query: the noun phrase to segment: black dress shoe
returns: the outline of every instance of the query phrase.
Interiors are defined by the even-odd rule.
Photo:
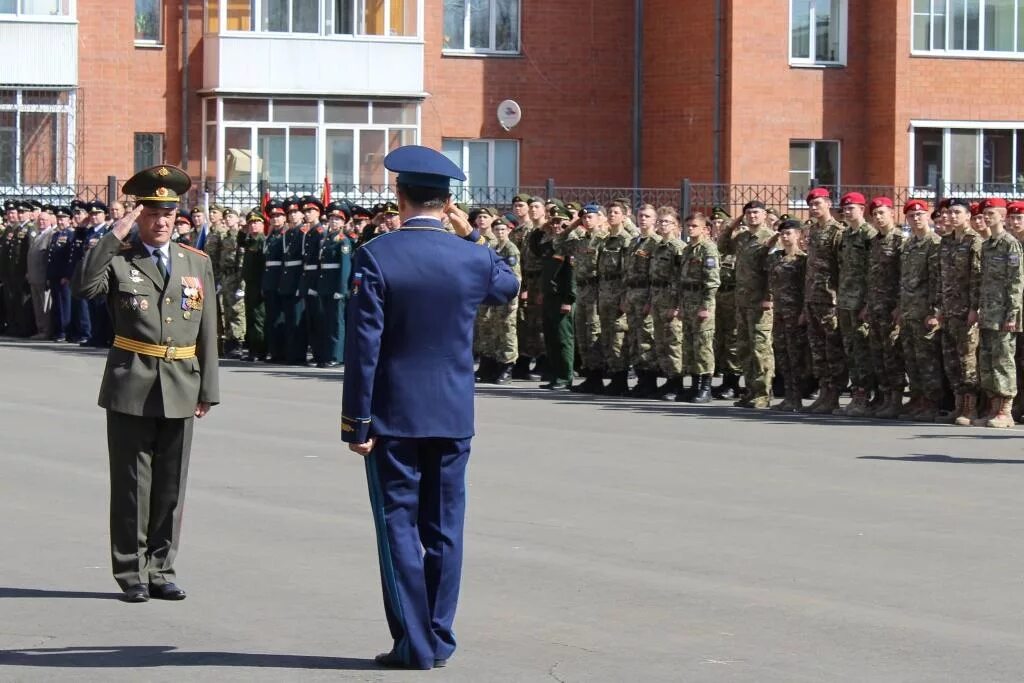
[[[183,600],[187,597],[185,591],[173,583],[168,583],[164,584],[150,584],[150,594],[156,599],[176,601]]]
[[[382,653],[375,656],[374,660],[377,665],[385,668],[402,669],[411,669],[415,670],[423,668],[431,668],[430,666],[422,667],[411,665],[405,661],[393,652]]]
[[[448,659],[435,659],[433,664],[434,668],[442,668],[446,667]]]
[[[134,585],[125,589],[121,599],[122,601],[130,603],[140,603],[147,602],[150,598],[150,593],[146,585]]]

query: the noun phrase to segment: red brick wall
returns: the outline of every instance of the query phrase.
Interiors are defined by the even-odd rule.
[[[163,132],[166,162],[181,164],[181,2],[164,2],[163,34],[164,46],[159,48],[137,48],[134,44],[134,2],[127,0],[111,0],[103,3],[78,2],[80,103],[78,120],[77,179],[84,183],[105,183],[107,175],[114,175],[123,181],[134,172],[134,132]],[[192,48],[190,115],[190,160],[188,169],[194,176],[199,174],[201,112],[199,99],[195,92],[201,85],[201,0],[189,0],[191,20],[189,29]]]
[[[520,139],[520,184],[541,185],[551,176],[560,185],[630,186],[632,179],[633,5],[627,0],[594,3],[590,0],[522,0],[522,55],[514,57],[442,57],[442,0],[426,0],[425,22],[425,88],[430,95],[422,106],[422,143],[439,147],[443,138]],[[496,120],[497,105],[504,99],[514,99],[523,107],[523,123],[506,134]]]

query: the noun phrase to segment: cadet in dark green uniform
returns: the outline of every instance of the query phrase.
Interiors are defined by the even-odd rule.
[[[571,259],[565,256],[562,234],[569,224],[569,212],[564,208],[556,207],[542,230],[534,230],[529,236],[533,254],[538,255],[542,265],[539,279],[542,285],[543,332],[551,380],[541,388],[560,391],[570,389],[573,376],[574,336],[573,307],[576,297],[576,290]]]
[[[354,245],[344,230],[348,219],[346,205],[342,202],[332,202],[325,208],[328,228],[320,247],[320,267],[317,288],[322,314],[322,319],[319,337],[315,342],[319,347],[317,366],[321,368],[336,367],[344,361],[345,311]]]
[[[128,602],[145,602],[151,596],[171,600],[182,600],[186,593],[175,584],[174,561],[178,548],[194,419],[203,417],[219,401],[215,290],[212,266],[207,254],[169,242],[179,199],[192,185],[187,173],[178,168],[166,164],[141,171],[124,184],[123,192],[137,197],[137,208],[117,222],[86,255],[73,275],[72,292],[81,299],[108,294],[115,338],[108,356],[98,402],[107,412],[107,432],[110,472],[110,531],[113,574]],[[134,222],[138,233],[129,238]]]
[[[246,294],[244,299],[246,324],[245,339],[247,350],[246,360],[252,362],[265,359],[267,350],[265,329],[266,319],[265,302],[263,298],[262,280],[265,269],[265,252],[264,217],[260,209],[255,208],[246,216],[246,229],[243,237],[240,241],[243,251],[241,274]]]

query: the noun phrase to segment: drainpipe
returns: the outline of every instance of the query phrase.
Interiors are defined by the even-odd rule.
[[[718,184],[722,182],[722,143],[723,133],[722,126],[723,80],[723,33],[724,27],[723,0],[715,0],[714,6],[715,20],[714,45],[715,58],[714,75],[713,133],[713,183]]]
[[[188,6],[189,0],[182,0],[182,67],[181,90],[181,164],[182,169],[188,169],[189,149],[189,120],[188,116],[189,74],[190,63],[189,58],[189,27]]]
[[[642,114],[643,53],[642,49],[643,39],[643,21],[644,5],[643,0],[634,0],[635,5],[634,50],[634,79],[633,102],[633,165],[632,184],[634,188],[639,188],[641,184],[642,142]]]

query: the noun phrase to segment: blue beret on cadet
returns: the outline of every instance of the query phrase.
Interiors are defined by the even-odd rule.
[[[583,206],[582,210],[584,214],[590,214],[592,213],[596,214],[601,212],[601,206],[595,203],[590,203]]]
[[[466,177],[460,168],[447,157],[435,150],[417,145],[408,145],[397,148],[384,158],[384,168],[398,174],[397,183],[402,185],[426,187],[447,190],[450,186],[450,180],[465,181]]]

